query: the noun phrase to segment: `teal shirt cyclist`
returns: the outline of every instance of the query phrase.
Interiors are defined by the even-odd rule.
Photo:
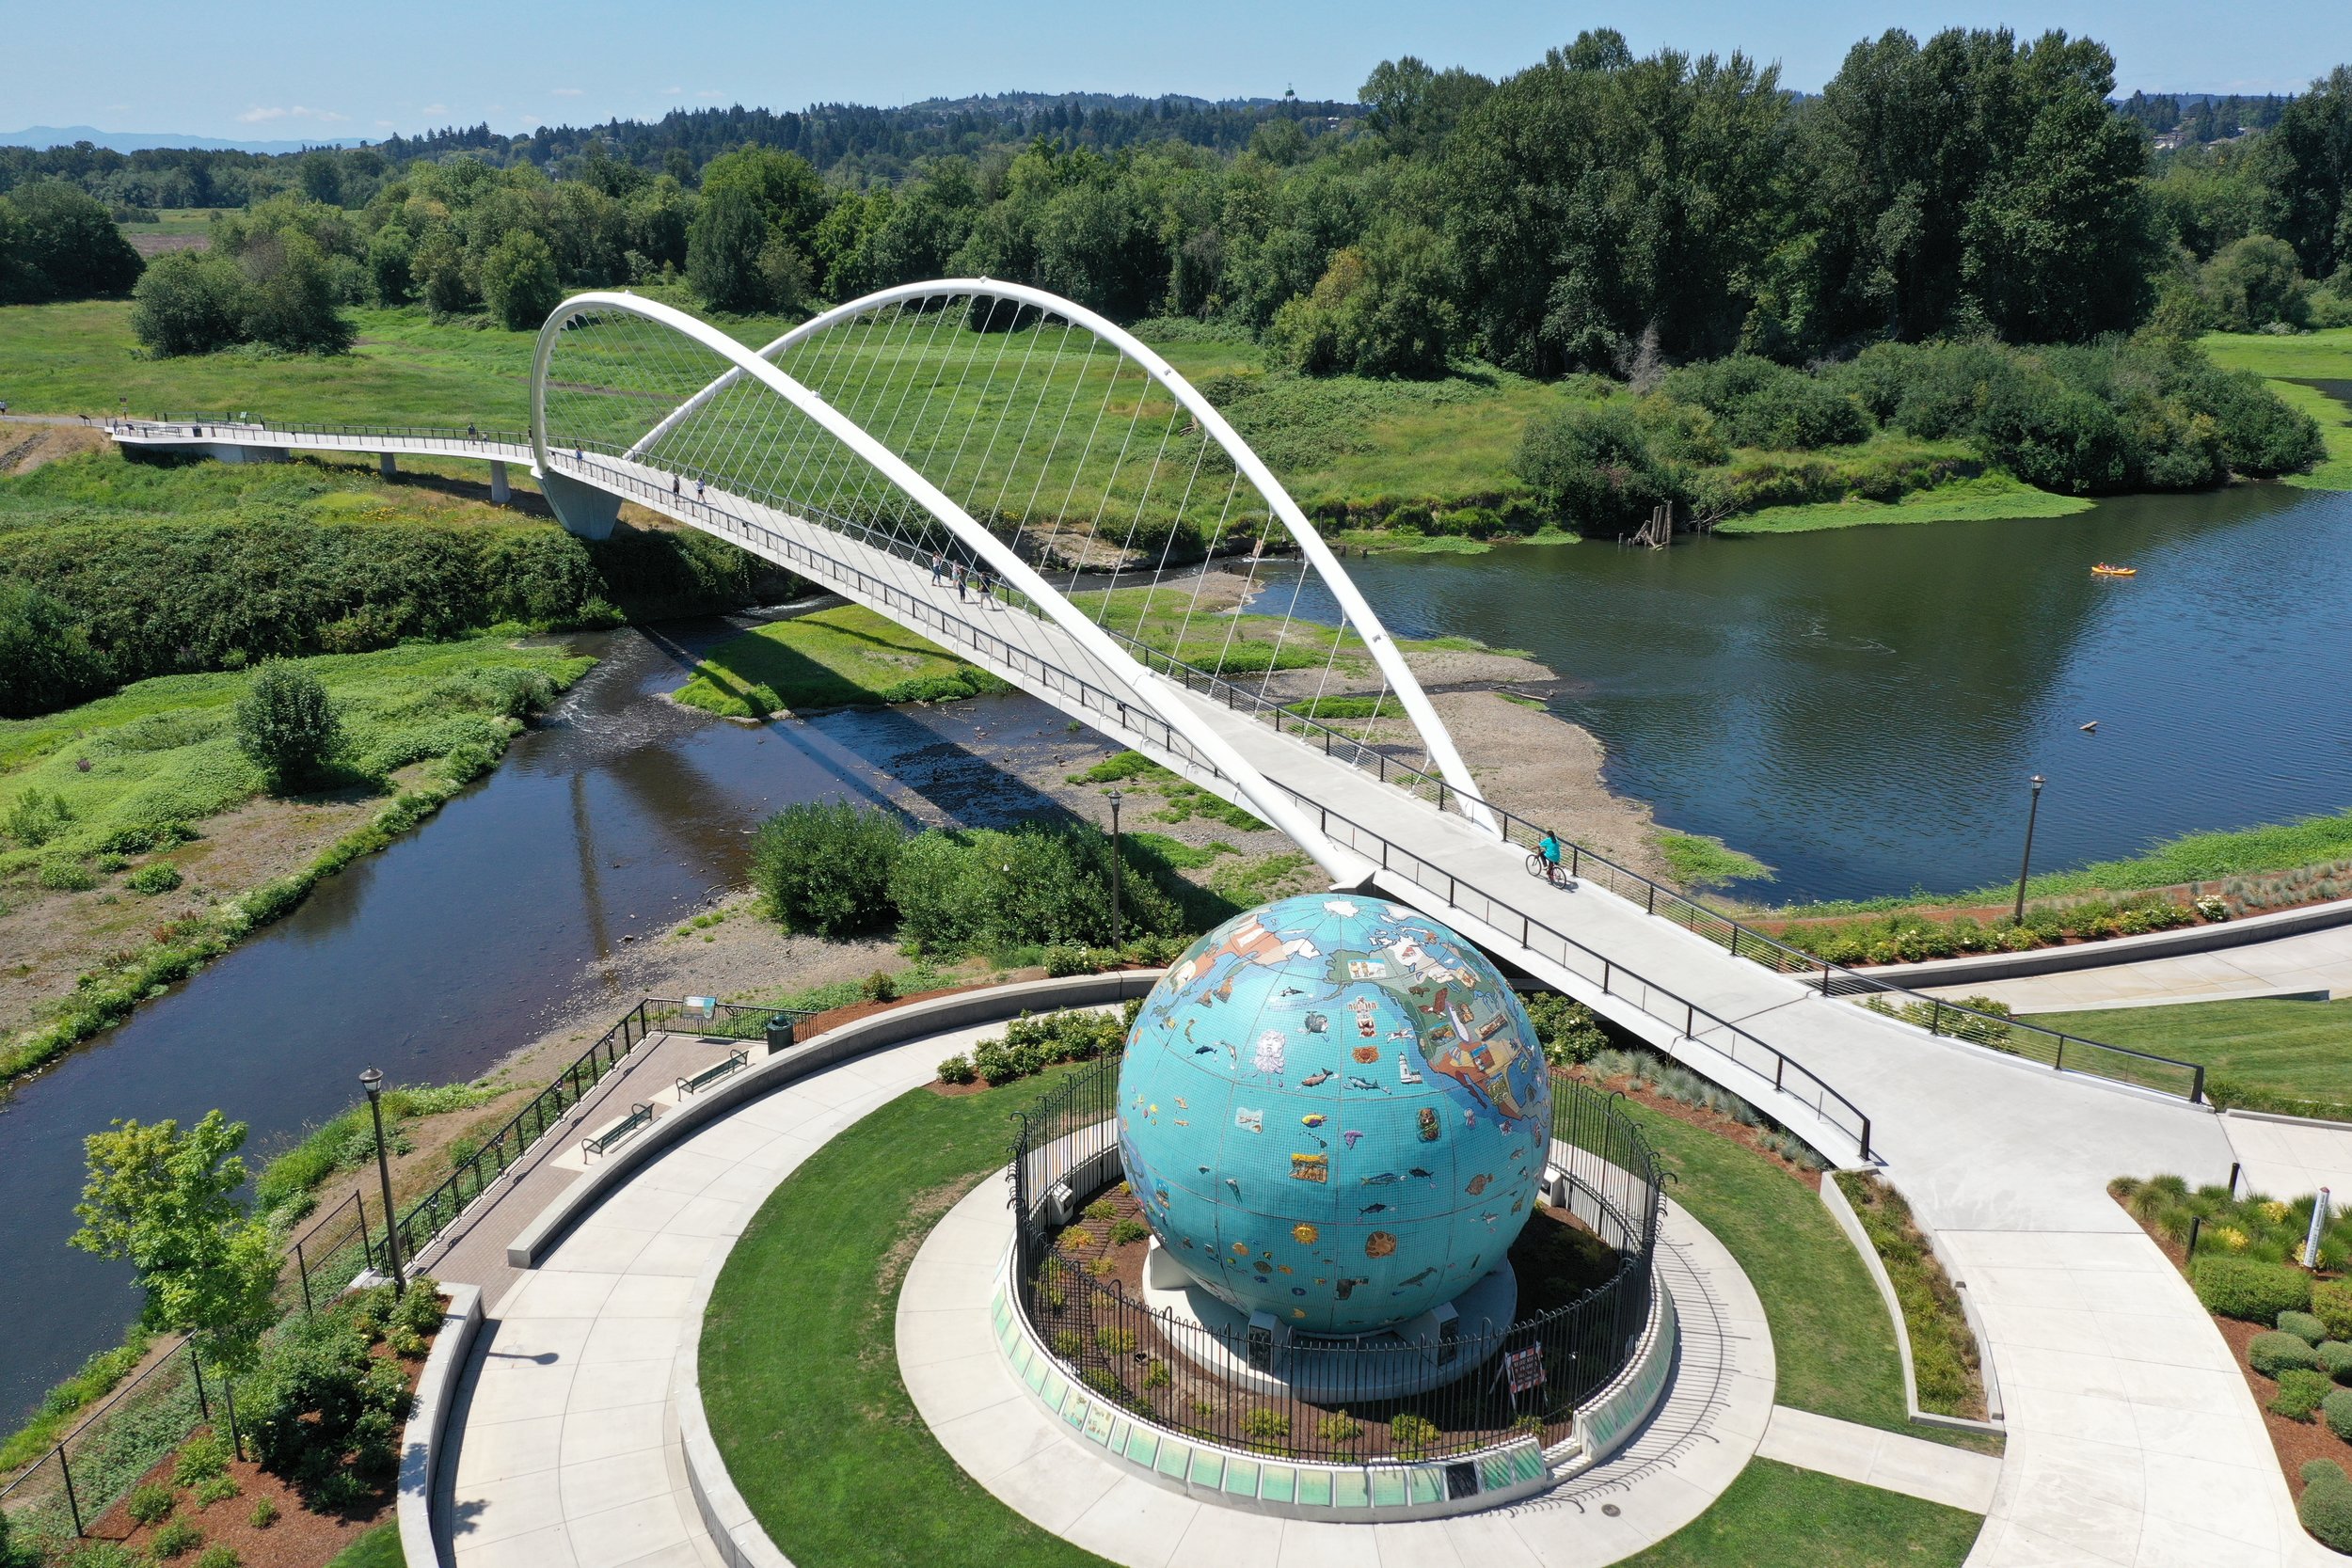
[[[1559,864],[1561,857],[1561,846],[1557,838],[1548,831],[1539,841],[1537,851],[1548,863],[1555,866]]]

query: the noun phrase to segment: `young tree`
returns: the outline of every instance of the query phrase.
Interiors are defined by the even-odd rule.
[[[2352,66],[2340,66],[2283,108],[2276,128],[2261,139],[2255,155],[2268,185],[2273,231],[2295,247],[2306,277],[2324,278],[2352,264]]]
[[[235,725],[240,750],[281,790],[296,787],[313,778],[342,745],[342,727],[317,675],[298,665],[274,659],[258,669],[237,705]]]
[[[538,235],[525,229],[509,232],[488,254],[482,270],[482,292],[492,315],[511,330],[535,329],[562,299],[562,290],[549,248]]]
[[[160,256],[140,278],[135,290],[131,327],[149,355],[159,357],[210,353],[244,341],[250,306],[246,277],[236,262],[226,256],[184,249]]]
[[[246,1124],[228,1122],[216,1109],[185,1132],[170,1118],[151,1125],[122,1119],[85,1139],[87,1174],[72,1244],[87,1252],[132,1262],[149,1297],[150,1311],[165,1327],[193,1336],[203,1357],[233,1367],[248,1365],[262,1332],[276,1317],[272,1295],[280,1261],[266,1225],[249,1217],[237,1195],[247,1177],[239,1150],[246,1137]]]
[[[2222,247],[2201,270],[2197,289],[2211,325],[2220,330],[2244,333],[2280,322],[2298,328],[2307,325],[2312,309],[2294,247],[2267,234],[2253,234]]]
[[[357,330],[338,312],[335,282],[323,252],[308,235],[291,229],[246,245],[241,261],[251,280],[246,326],[248,337],[288,352],[331,354],[347,353]]]

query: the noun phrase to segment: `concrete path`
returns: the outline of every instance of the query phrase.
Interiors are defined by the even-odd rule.
[[[1388,1568],[1602,1568],[1674,1533],[1707,1510],[1745,1466],[1773,1419],[1774,1355],[1759,1298],[1727,1250],[1677,1206],[1670,1205],[1661,1237],[1660,1273],[1678,1303],[1683,1341],[1673,1383],[1653,1420],[1613,1459],[1524,1502],[1438,1522],[1353,1524],[1279,1518],[1196,1501],[1147,1480],[1052,1419],[1010,1373],[991,1334],[989,1298],[1013,1224],[999,1191],[985,1187],[965,1198],[931,1233],[911,1266],[895,1326],[900,1370],[914,1402],[949,1454],[994,1496],[1036,1524],[1126,1568],[1293,1568],[1327,1562]]]
[[[2338,1208],[2352,1201],[2352,1126],[2276,1120],[2233,1113],[2222,1118],[2233,1149],[2244,1167],[2240,1189],[2287,1200],[2329,1188]]]
[[[1758,1453],[1762,1457],[1979,1513],[1989,1512],[2003,1464],[1999,1458],[1928,1439],[1886,1431],[1776,1404]]]
[[[1931,993],[1953,998],[1963,994],[1985,994],[2006,1003],[2021,1014],[2085,1010],[2317,993],[2352,997],[2352,926],[2342,926],[2226,949],[2010,979],[1923,988]]]
[[[895,1097],[931,1079],[938,1061],[1001,1029],[1001,1024],[931,1037],[847,1062],[750,1102],[651,1160],[558,1243],[489,1313],[453,1411],[453,1458],[445,1465],[433,1513],[451,1568],[697,1568],[712,1560],[677,1457],[677,1422],[668,1398],[674,1362],[696,1353],[697,1325],[685,1321],[693,1278],[728,1247],[771,1192],[822,1143]]]

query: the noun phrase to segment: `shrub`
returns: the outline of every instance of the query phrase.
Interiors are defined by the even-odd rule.
[[[199,1506],[210,1506],[241,1496],[241,1488],[233,1477],[223,1474],[200,1481],[191,1490]]]
[[[343,730],[322,683],[314,673],[294,664],[273,659],[255,673],[236,707],[235,727],[239,749],[280,789],[294,788],[314,778],[343,743]]]
[[[183,884],[183,879],[181,872],[168,863],[156,862],[140,867],[125,879],[125,885],[135,892],[145,895],[156,895],[175,890]]]
[[[1861,441],[1868,435],[1868,420],[1860,404],[1828,383],[1756,356],[1736,355],[1720,360],[1684,367],[1670,373],[1664,387],[1668,397],[1702,407],[1714,415],[1723,437],[1737,446],[1800,450]]]
[[[1149,1365],[1142,1380],[1142,1387],[1151,1390],[1162,1389],[1171,1386],[1172,1378],[1168,1366],[1165,1361],[1155,1360]]]
[[[2318,1369],[2337,1383],[2352,1386],[2352,1344],[2335,1340],[2327,1340],[2315,1348]]]
[[[1526,1010],[1548,1060],[1554,1065],[1584,1065],[1610,1044],[1610,1037],[1597,1017],[1583,1006],[1556,993],[1543,992],[1525,997]]]
[[[1528,420],[1513,467],[1567,525],[1583,533],[1606,535],[1627,534],[1645,523],[1656,507],[1686,499],[1687,471],[1657,455],[1633,409],[1619,400],[1593,407],[1568,405]]]
[[[2318,1318],[2308,1312],[2300,1311],[2280,1312],[2276,1321],[2276,1330],[2296,1336],[2309,1345],[2316,1347],[2328,1338],[2326,1327]]]
[[[892,878],[907,837],[899,817],[885,808],[864,810],[846,802],[797,802],[760,826],[752,849],[752,877],[774,916],[789,929],[834,938],[867,932],[886,925],[892,913]]]
[[[1086,1217],[1099,1222],[1114,1219],[1117,1215],[1117,1206],[1110,1198],[1099,1198],[1086,1205],[1083,1212]]]
[[[157,1560],[171,1560],[201,1546],[204,1538],[200,1529],[188,1521],[175,1520],[160,1528],[150,1540],[149,1550]]]
[[[2253,1323],[2275,1323],[2280,1312],[2309,1310],[2313,1304],[2310,1276],[2293,1266],[2229,1256],[2199,1256],[2193,1269],[2192,1281],[2201,1303],[2212,1313]]]
[[[125,1505],[125,1510],[131,1519],[141,1525],[158,1524],[169,1517],[176,1504],[176,1499],[170,1488],[162,1482],[148,1482],[134,1489]]]
[[[888,972],[877,969],[859,983],[859,994],[866,1002],[885,1003],[897,999],[899,993],[898,982]]]
[[[1327,1445],[1333,1447],[1346,1447],[1358,1441],[1362,1432],[1361,1423],[1352,1418],[1343,1410],[1325,1416],[1318,1420],[1316,1430],[1318,1438]]]
[[[98,1542],[86,1544],[70,1559],[72,1568],[145,1568],[143,1560],[119,1544],[109,1542]]]
[[[1418,1459],[1425,1456],[1438,1444],[1440,1434],[1435,1424],[1424,1418],[1408,1413],[1393,1418],[1389,1425],[1391,1446],[1398,1458]]]
[[[0,819],[0,830],[22,846],[40,848],[75,819],[75,814],[61,795],[28,787],[19,795]]]
[[[973,1083],[977,1076],[971,1057],[963,1054],[958,1054],[946,1059],[939,1064],[938,1074],[942,1082],[953,1085],[961,1085]]]
[[[206,1548],[198,1558],[193,1568],[242,1568],[242,1558],[233,1548],[226,1544],[215,1544]]]
[[[254,1529],[266,1529],[276,1523],[279,1515],[279,1510],[274,1499],[266,1497],[257,1498],[247,1515],[247,1522]]]
[[[411,1278],[391,1315],[392,1325],[421,1336],[428,1336],[438,1331],[445,1315],[445,1307],[437,1281],[428,1276],[418,1275]]]
[[[99,878],[77,858],[54,857],[40,863],[36,879],[40,887],[54,891],[73,892],[89,890],[99,885]]]
[[[2335,1435],[2348,1442],[2352,1442],[2352,1388],[2334,1388],[2324,1393],[2319,1402],[2319,1408],[2325,1423]]]
[[[2311,1288],[2311,1310],[2322,1323],[2329,1339],[2352,1341],[2352,1280],[2314,1281]]]
[[[193,1488],[197,1483],[226,1475],[230,1455],[229,1447],[217,1435],[207,1433],[190,1438],[181,1449],[173,1475],[174,1482],[181,1486]]]
[[[2292,1334],[2271,1331],[2256,1335],[2249,1343],[2246,1354],[2249,1364],[2258,1372],[2275,1379],[2287,1370],[2317,1370],[2316,1352],[2304,1340]]]
[[[1097,967],[1093,951],[1084,946],[1068,943],[1055,943],[1044,947],[1041,957],[1043,966],[1049,977],[1059,977],[1090,973]]]
[[[1149,1226],[1143,1222],[1133,1218],[1123,1218],[1117,1221],[1111,1228],[1110,1239],[1113,1245],[1121,1246],[1147,1240],[1151,1233]]]
[[[105,689],[111,677],[107,660],[91,646],[80,619],[68,604],[31,583],[0,576],[0,717],[26,717],[79,703]]]
[[[2308,1531],[2325,1544],[2337,1551],[2352,1552],[2352,1481],[2339,1464],[2328,1460],[2313,1460],[2304,1464],[2299,1474],[2306,1487],[2297,1508],[2298,1518]]]
[[[1097,1326],[1095,1337],[1097,1346],[1105,1355],[1123,1355],[1134,1353],[1137,1338],[1134,1330],[1106,1324]]]
[[[1263,1407],[1250,1409],[1244,1417],[1240,1424],[1242,1434],[1253,1443],[1273,1444],[1288,1438],[1291,1429],[1288,1414]]]
[[[2265,1408],[2285,1418],[2298,1422],[2310,1422],[2334,1386],[2325,1375],[2315,1370],[2290,1369],[2278,1373],[2278,1390]]]
[[[228,255],[184,250],[159,255],[135,287],[131,324],[135,336],[152,357],[213,353],[245,340],[248,286],[245,272]]]

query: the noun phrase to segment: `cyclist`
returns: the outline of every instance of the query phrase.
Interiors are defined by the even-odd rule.
[[[1537,851],[1549,867],[1557,868],[1561,859],[1561,846],[1555,835],[1549,829],[1541,838],[1537,847]]]

